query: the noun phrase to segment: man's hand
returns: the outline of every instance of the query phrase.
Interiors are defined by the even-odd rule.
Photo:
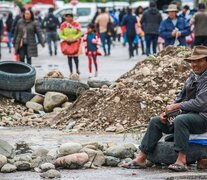
[[[171,112],[175,110],[180,109],[180,103],[175,103],[177,104],[168,105],[165,110],[165,113]]]
[[[161,123],[166,124],[167,122],[167,120],[166,113],[164,112],[160,114],[160,119]]]
[[[177,31],[175,30],[173,30],[171,35],[174,37],[176,36]]]

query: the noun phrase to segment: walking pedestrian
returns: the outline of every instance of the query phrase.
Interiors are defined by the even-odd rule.
[[[155,54],[157,53],[157,44],[159,33],[159,27],[162,20],[162,17],[160,13],[156,7],[156,6],[155,2],[150,2],[150,8],[144,12],[144,13],[141,19],[142,29],[143,29],[145,34],[146,48],[146,54],[148,57],[151,53],[151,46],[152,44],[153,54]]]
[[[32,57],[36,57],[38,56],[38,52],[36,38],[37,37],[40,44],[44,47],[44,41],[42,33],[39,27],[38,22],[34,21],[34,16],[32,11],[30,10],[26,10],[23,15],[23,18],[20,20],[18,22],[15,29],[14,36],[14,45],[16,54],[19,54],[20,56],[20,61],[23,62],[27,63],[31,65],[31,60]],[[26,59],[27,61],[24,60]]]
[[[53,12],[54,10],[53,8],[49,8],[49,10],[48,14],[44,19],[42,23],[42,28],[46,33],[46,37],[48,45],[49,53],[51,57],[53,55],[52,44],[53,42],[54,48],[54,55],[57,55],[57,43],[58,37],[57,30],[60,25],[58,18],[54,16]]]
[[[103,47],[104,55],[107,56],[111,54],[111,35],[112,35],[109,29],[109,28],[112,29],[109,27],[110,23],[113,23],[113,19],[112,18],[105,10],[105,8],[103,8],[102,7],[101,12],[98,16],[95,21],[95,25],[99,28],[96,28],[99,30],[101,42]],[[107,43],[108,48],[106,51],[106,44]]]
[[[13,18],[13,14],[11,13],[9,13],[6,21],[6,26],[8,37],[8,43],[9,53],[11,53],[12,45],[12,34],[11,29],[12,31]]]
[[[168,18],[162,21],[159,30],[160,35],[165,41],[165,47],[169,45],[176,45],[185,46],[187,45],[186,40],[186,36],[187,36],[191,33],[189,24],[184,18],[177,16],[178,8],[177,10],[177,5],[171,4],[167,7],[169,8],[166,10],[168,13]]]
[[[129,47],[129,58],[133,58],[134,56],[134,51],[133,42],[136,37],[136,26],[135,28],[137,21],[136,17],[132,14],[132,10],[133,9],[129,8],[127,14],[123,19],[122,26],[126,26],[126,34],[127,40]]]
[[[23,16],[24,13],[26,9],[23,7],[20,9],[20,11],[18,15],[17,14],[13,22],[11,31],[12,33],[13,35],[15,30],[15,29],[18,22]]]
[[[81,28],[80,24],[74,21],[74,17],[72,13],[68,13],[64,15],[65,21],[61,24],[60,29],[59,37],[63,40],[61,49],[64,54],[67,55],[68,59],[68,63],[70,71],[70,77],[73,73],[73,65],[72,60],[74,59],[75,64],[76,68],[76,73],[79,74],[80,74],[79,67],[79,59],[78,57],[81,53],[81,38],[83,34],[82,30],[81,32]],[[64,52],[64,48],[66,51],[68,52]]]
[[[85,50],[86,48],[86,56],[88,56],[88,60],[89,74],[89,78],[93,77],[92,76],[92,63],[94,64],[95,68],[95,77],[99,76],[98,75],[98,69],[97,56],[101,55],[102,54],[98,52],[98,46],[99,38],[96,32],[95,31],[95,26],[93,24],[89,24],[88,27],[86,37],[85,35],[84,40],[86,43]]]
[[[140,27],[140,31],[139,35],[140,37],[140,42],[142,51],[142,55],[146,54],[145,53],[144,40],[145,42],[144,37],[144,32],[142,28],[141,27],[141,22],[140,22],[142,18],[144,10],[142,6],[138,6],[138,7],[135,11],[136,17],[137,15],[138,26]]]
[[[202,45],[207,46],[207,16],[206,7],[204,3],[200,3],[198,6],[198,11],[193,17],[191,20],[191,24],[195,25],[194,26],[195,38],[194,45]]]

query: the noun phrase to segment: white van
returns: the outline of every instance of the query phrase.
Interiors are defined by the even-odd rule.
[[[97,7],[95,3],[78,3],[78,4],[74,6],[70,4],[68,4],[63,7],[59,9],[54,12],[54,15],[59,18],[59,21],[63,16],[64,14],[69,13],[73,13],[76,21],[80,23],[83,30],[85,32],[88,25],[92,20],[97,10]]]

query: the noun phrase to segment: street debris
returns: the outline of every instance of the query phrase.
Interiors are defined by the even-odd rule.
[[[184,82],[189,75],[190,71],[189,64],[182,60],[191,55],[191,50],[184,47],[175,47],[169,46],[158,54],[157,56],[149,56],[144,61],[140,62],[131,70],[123,75],[114,83],[93,81],[94,83],[90,81],[88,85],[101,88],[90,88],[90,89],[78,92],[78,96],[75,102],[68,102],[67,98],[63,93],[46,90],[45,86],[39,86],[39,90],[44,88],[44,93],[38,92],[43,95],[35,97],[25,105],[30,109],[28,109],[23,106],[14,104],[11,100],[5,100],[11,102],[2,107],[2,103],[0,103],[0,125],[5,126],[27,125],[41,127],[48,126],[52,128],[63,129],[74,132],[85,131],[89,131],[124,132],[132,127],[140,127],[140,132],[145,131],[146,125],[152,116],[158,115],[165,108],[167,104],[171,103],[174,98],[179,91]],[[49,75],[56,78],[52,78],[47,75],[47,78],[40,81],[43,83],[64,81],[66,80],[57,77],[60,72],[54,72]],[[56,94],[61,94],[62,100],[57,102]],[[80,85],[85,87],[85,85],[77,81]],[[59,88],[57,83],[55,88]],[[66,88],[61,90],[64,91],[68,89]]]

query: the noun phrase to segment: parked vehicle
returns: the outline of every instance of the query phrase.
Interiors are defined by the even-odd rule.
[[[97,10],[97,7],[95,3],[78,3],[78,4],[74,6],[70,4],[65,5],[64,7],[59,9],[54,12],[54,14],[60,21],[61,22],[63,15],[67,13],[73,13],[76,20],[76,21],[80,23],[83,30],[84,31],[86,31],[87,26],[92,20]]]

